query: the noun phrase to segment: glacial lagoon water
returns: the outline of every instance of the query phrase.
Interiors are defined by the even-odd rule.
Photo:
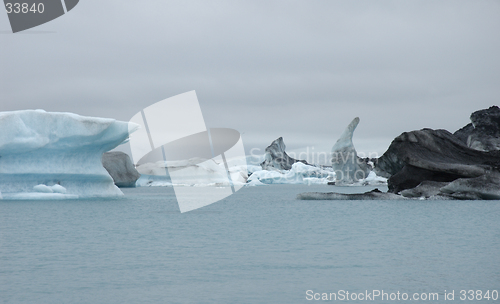
[[[330,302],[310,300],[317,293],[337,293],[341,290],[360,294],[377,290],[389,293],[425,294],[438,293],[439,300],[419,302],[452,303],[444,300],[445,294],[454,291],[455,303],[496,303],[500,300],[460,300],[460,290],[500,291],[500,201],[300,201],[295,199],[296,193],[313,191],[365,191],[373,188],[361,188],[296,185],[272,185],[259,187],[246,187],[228,198],[199,210],[180,214],[172,188],[144,188],[124,189],[125,197],[113,200],[35,201],[0,201],[0,303],[293,303]],[[377,298],[372,303],[409,303],[413,301],[388,301]],[[351,299],[350,303],[365,303]]]

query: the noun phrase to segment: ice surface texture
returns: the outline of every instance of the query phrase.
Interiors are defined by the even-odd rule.
[[[253,172],[248,179],[249,185],[278,184],[326,184],[334,179],[334,174],[332,170],[323,169],[300,162],[297,162],[292,165],[290,170],[261,170]]]
[[[42,196],[43,192],[35,191],[34,187],[38,185],[45,185],[51,187],[58,184],[66,189],[66,194],[58,193],[59,196],[76,197],[106,197],[123,195],[121,191],[114,185],[113,180],[102,165],[101,160],[103,153],[116,147],[127,139],[130,131],[135,131],[139,126],[111,119],[79,116],[71,113],[53,113],[40,110],[23,110],[25,111],[0,112],[0,191],[5,199],[20,197],[27,198],[37,198]]]

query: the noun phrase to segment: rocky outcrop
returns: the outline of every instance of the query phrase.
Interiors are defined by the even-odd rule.
[[[488,151],[500,150],[500,109],[497,105],[492,107],[474,112],[470,117],[471,123],[454,133],[455,136],[467,146],[475,150]]]
[[[445,182],[441,182],[425,181],[414,188],[401,191],[401,195],[408,198],[442,199],[482,200],[496,200],[500,199],[500,174],[495,172],[490,172],[475,178],[459,178],[449,183]]]
[[[267,170],[291,170],[293,163],[301,162],[307,165],[309,164],[304,160],[298,160],[290,157],[285,151],[286,147],[282,137],[280,137],[272,142],[270,146],[265,149],[265,158],[261,165],[262,169]]]
[[[401,200],[405,199],[403,196],[391,193],[381,191],[377,189],[367,192],[363,193],[351,194],[347,194],[331,192],[327,193],[318,192],[314,192],[302,193],[297,195],[297,199],[302,200]]]
[[[378,175],[389,177],[388,184],[390,192],[399,193],[406,197],[442,198],[463,199],[495,199],[500,192],[496,189],[500,189],[500,142],[500,108],[495,106],[472,113],[470,117],[471,123],[452,134],[445,130],[439,130],[423,129],[419,131],[405,132],[396,138],[381,158],[376,162],[375,171]]]
[[[358,156],[352,141],[353,134],[360,120],[359,117],[355,117],[347,127],[332,148],[332,167],[336,175],[336,184],[350,184],[366,178],[371,170],[368,164],[367,160],[361,159]]]
[[[462,128],[456,131],[456,132],[452,134],[465,145],[467,146],[468,139],[474,129],[474,126],[471,124],[473,123],[470,123],[468,124]]]
[[[134,187],[137,180],[139,179],[140,175],[133,164],[129,156],[122,152],[105,152],[102,157],[102,165],[108,172],[113,179],[116,186],[121,187]]]
[[[446,130],[423,129],[419,131],[406,132],[395,138],[386,152],[378,160],[375,167],[375,172],[379,175],[390,177],[388,181],[389,191],[395,193],[418,186],[423,181],[450,182],[460,178],[478,177],[490,171],[497,171],[500,167],[499,151],[487,152],[475,150],[468,147]]]

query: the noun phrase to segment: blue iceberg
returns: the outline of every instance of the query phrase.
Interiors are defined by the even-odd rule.
[[[136,130],[139,126],[133,123],[117,121],[113,119],[80,116],[72,113],[53,113],[40,110],[25,110],[21,111],[0,112],[0,198],[7,199],[57,199],[97,197],[111,197],[124,195],[120,189],[114,185],[113,179],[104,168],[101,161],[103,153],[116,147],[128,139],[130,133]]]

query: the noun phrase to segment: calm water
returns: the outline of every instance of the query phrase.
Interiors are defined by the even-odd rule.
[[[455,290],[457,300],[461,289],[500,290],[500,201],[295,201],[296,193],[310,191],[333,191],[331,186],[278,185],[245,188],[225,200],[192,212],[180,214],[171,188],[147,188],[125,189],[125,198],[113,200],[58,201],[46,202],[0,201],[0,302],[5,303],[303,303],[320,302],[306,300],[306,291],[323,292],[379,290],[406,293],[439,293],[440,302],[444,302],[444,290]],[[500,301],[483,301],[479,303],[496,303]],[[455,301],[469,304],[474,301]],[[353,188],[343,188],[347,193]]]

